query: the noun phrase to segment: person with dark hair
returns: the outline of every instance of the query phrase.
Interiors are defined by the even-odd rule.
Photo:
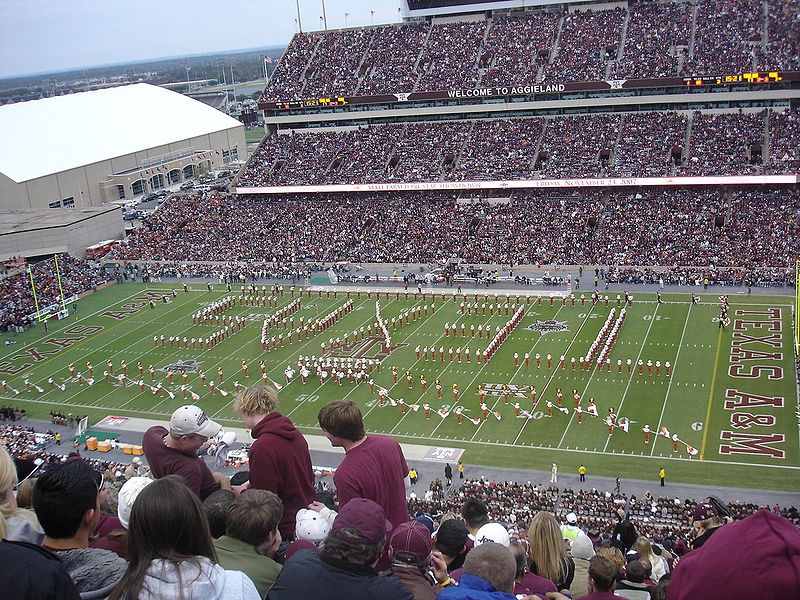
[[[221,426],[210,419],[202,409],[193,405],[184,405],[174,411],[170,420],[169,430],[161,426],[153,426],[146,431],[143,437],[142,446],[153,476],[157,478],[172,474],[180,475],[186,483],[202,500],[218,489],[231,489],[230,480],[220,473],[212,473],[198,452],[207,445],[209,439],[219,433]]]
[[[211,494],[203,501],[203,505],[212,538],[217,539],[225,535],[227,524],[227,514],[228,508],[236,498],[235,494],[229,490],[217,490]]]
[[[634,560],[629,563],[626,568],[625,577],[619,582],[615,591],[620,596],[629,600],[649,600],[650,596],[648,589],[648,585],[644,583],[646,572],[645,566],[638,560]]]
[[[390,557],[392,561],[391,575],[399,580],[404,588],[414,595],[414,600],[433,600],[444,588],[456,584],[449,576],[446,564],[441,554],[433,551],[430,532],[426,526],[416,521],[401,524],[394,529],[388,541]],[[428,578],[429,573],[436,582]]]
[[[433,549],[440,552],[448,568],[448,572],[452,572],[462,566],[467,551],[468,533],[464,522],[456,518],[444,520],[433,535]]]
[[[630,520],[625,519],[615,525],[612,535],[611,545],[619,549],[624,556],[629,551],[636,541],[639,536],[635,526]]]
[[[516,562],[510,550],[501,544],[493,542],[487,542],[476,547],[468,553],[464,563],[464,572],[461,576],[457,587],[450,587],[442,591],[439,595],[439,600],[513,600],[512,590],[515,584]]]
[[[0,564],[5,566],[0,572],[0,589],[5,598],[46,598],[50,600],[78,600],[80,596],[69,574],[55,555],[45,549],[31,543],[2,540],[0,544]]]
[[[270,600],[293,600],[298,597],[307,600],[354,600],[362,598],[380,598],[384,600],[412,600],[412,596],[396,578],[379,576],[375,566],[383,551],[387,533],[392,529],[381,506],[369,499],[353,498],[341,507],[323,547],[318,552],[310,549],[299,550],[285,564],[275,584],[267,595]]]
[[[469,497],[464,501],[461,511],[462,517],[469,532],[468,550],[473,547],[477,531],[484,525],[489,522],[488,510],[485,503],[476,497]]]
[[[666,573],[659,581],[657,585],[649,587],[650,600],[667,600],[667,596],[668,588],[672,573]]]
[[[282,538],[278,527],[283,513],[283,506],[280,499],[275,493],[264,490],[252,489],[236,498],[227,508],[227,533],[214,543],[220,565],[224,568],[242,571],[252,580],[261,596],[265,598],[280,573],[281,565],[273,560]]]
[[[126,561],[110,550],[89,547],[89,535],[94,529],[100,514],[97,484],[94,477],[94,472],[82,459],[71,459],[44,472],[38,479],[33,492],[34,510],[45,533],[44,548],[53,552],[59,558],[75,584],[79,593],[104,597],[123,576],[126,566]]]
[[[335,472],[333,478],[340,506],[355,498],[366,498],[374,501],[385,511],[386,517],[393,527],[409,520],[405,491],[405,481],[409,468],[400,446],[396,440],[386,435],[366,435],[361,411],[355,402],[340,400],[327,404],[319,411],[318,420],[323,432],[334,447],[342,447],[346,454],[344,459]],[[390,564],[386,549],[377,566],[378,570],[385,570]]]
[[[279,528],[283,539],[293,540],[295,531],[295,516],[299,509],[305,508],[315,499],[314,476],[307,441],[288,418],[277,411],[278,405],[277,391],[271,386],[259,385],[247,387],[238,394],[234,402],[234,410],[240,414],[245,425],[249,428],[254,439],[249,455],[250,471],[249,482],[243,487],[272,491],[279,496],[283,504],[283,516]]]
[[[513,591],[514,595],[546,594],[548,592],[554,592],[558,591],[555,585],[552,581],[529,572],[528,567],[528,560],[527,549],[523,544],[518,541],[510,541],[509,548],[514,558],[516,563],[515,583]]]
[[[109,596],[109,600],[155,600],[179,598],[197,598],[221,600],[260,600],[260,596],[251,580],[242,572],[226,570],[219,566],[202,505],[199,499],[179,476],[165,476],[155,481],[140,492],[132,507],[129,528],[129,551],[130,561],[126,572]]]

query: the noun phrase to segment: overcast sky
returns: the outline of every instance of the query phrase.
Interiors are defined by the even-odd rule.
[[[286,44],[296,30],[296,4],[293,0],[43,0],[0,0],[0,77],[61,70],[173,56]],[[398,21],[399,0],[324,0],[329,28],[345,27],[345,12],[348,26],[369,25],[371,21],[370,11],[374,9],[374,24]],[[300,0],[300,13],[304,31],[321,29],[322,0]]]

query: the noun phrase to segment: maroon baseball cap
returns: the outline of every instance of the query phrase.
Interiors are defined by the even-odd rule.
[[[340,539],[353,543],[362,544],[373,544],[385,539],[386,535],[392,531],[392,525],[385,517],[385,513],[382,507],[373,501],[365,498],[353,498],[342,507],[334,521],[331,531]],[[354,528],[361,536],[354,536],[340,531],[346,528]]]
[[[718,513],[716,509],[712,504],[705,502],[696,505],[692,513],[692,521],[700,521],[708,519],[713,517],[717,517]]]
[[[389,545],[392,550],[394,558],[404,563],[417,564],[422,564],[426,562],[432,551],[432,540],[430,532],[421,522],[411,521],[396,526],[389,539]]]

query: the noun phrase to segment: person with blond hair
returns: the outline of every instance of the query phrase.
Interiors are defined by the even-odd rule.
[[[306,507],[315,500],[314,476],[307,441],[287,417],[278,412],[278,393],[272,386],[258,385],[245,388],[238,393],[234,402],[234,410],[240,414],[245,425],[255,440],[250,449],[249,460],[250,464],[249,481],[242,487],[259,489],[274,492],[283,502],[283,513],[278,528],[283,540],[293,540],[295,535],[296,515],[299,510]]]
[[[658,583],[659,580],[666,572],[665,562],[653,552],[652,545],[649,539],[643,536],[639,536],[634,544],[634,548],[641,558],[649,561],[652,567],[652,571],[651,578],[654,583]]]
[[[559,590],[569,588],[573,580],[575,567],[573,559],[567,555],[566,548],[559,524],[553,515],[546,511],[540,511],[534,517],[528,531],[529,545],[529,567],[531,572],[554,582]]]
[[[44,534],[33,511],[18,507],[14,493],[14,489],[18,483],[16,468],[14,462],[4,447],[0,445],[0,539],[5,539],[11,541],[22,541],[37,544],[41,544],[44,539]]]
[[[610,547],[601,547],[596,550],[596,555],[600,556],[609,560],[617,567],[618,574],[617,578],[621,579],[625,571],[625,559],[622,553],[618,548],[612,546]]]

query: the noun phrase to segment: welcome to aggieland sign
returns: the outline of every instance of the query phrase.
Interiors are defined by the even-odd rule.
[[[738,176],[657,177],[635,178],[558,179],[498,181],[422,182],[392,183],[312,185],[248,187],[236,187],[236,193],[245,195],[254,194],[321,193],[348,192],[430,191],[439,190],[532,189],[555,188],[652,186],[753,185],[798,184],[798,174],[788,175]]]
[[[517,82],[506,85],[474,88],[356,96],[348,96],[291,100],[268,101],[262,96],[258,104],[260,110],[285,110],[314,107],[327,108],[351,104],[360,105],[423,101],[441,99],[520,97],[539,99],[543,95],[582,91],[606,91],[624,89],[628,90],[657,87],[674,88],[689,88],[697,86],[723,86],[747,84],[756,84],[761,85],[800,80],[800,72],[782,72],[744,73],[732,75],[694,77],[675,77],[609,80],[582,82],[546,82],[535,84]]]

